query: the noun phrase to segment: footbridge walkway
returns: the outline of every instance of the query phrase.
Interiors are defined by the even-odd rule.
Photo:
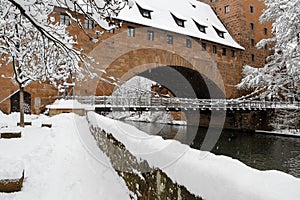
[[[250,100],[228,99],[200,99],[178,98],[147,97],[138,97],[140,98],[132,97],[104,96],[81,96],[79,97],[75,97],[80,103],[92,105],[95,107],[95,111],[100,112],[123,111],[175,111],[179,112],[182,111],[186,112],[200,110],[255,110],[278,109],[300,109],[300,102],[298,101],[291,102],[283,101],[264,101]]]

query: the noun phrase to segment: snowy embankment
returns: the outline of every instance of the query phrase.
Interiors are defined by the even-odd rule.
[[[51,118],[44,116],[27,116],[26,121],[32,121],[32,126],[28,126],[22,129],[22,137],[15,139],[0,139],[0,168],[5,165],[5,171],[1,172],[0,179],[19,175],[14,168],[16,164],[25,169],[25,176],[22,191],[14,193],[0,193],[0,199],[9,200],[55,200],[53,199],[62,200],[79,200],[86,199],[90,200],[105,199],[129,199],[129,192],[124,181],[120,178],[111,166],[108,158],[99,150],[95,141],[89,131],[89,128],[85,118],[72,114],[62,114]],[[13,128],[18,120],[18,114],[5,115],[0,112],[0,117],[1,123]],[[46,121],[52,123],[52,128],[41,127],[41,123]],[[5,161],[9,160],[11,164]]]
[[[268,135],[282,136],[285,137],[300,137],[300,131],[298,130],[285,130],[269,131],[257,130],[256,133]]]
[[[187,187],[190,192],[199,195],[205,199],[212,200],[228,199],[233,200],[280,200],[284,199],[295,200],[299,200],[300,194],[300,179],[294,177],[279,171],[260,171],[247,166],[237,160],[224,156],[217,156],[211,153],[196,150],[173,140],[164,140],[158,136],[151,136],[127,124],[98,115],[94,113],[90,112],[88,117],[93,125],[101,127],[108,133],[112,133],[115,138],[125,145],[130,152],[137,157],[148,161],[150,165],[161,169],[172,179],[178,183]]]
[[[164,112],[153,112],[148,111],[144,112],[140,113],[142,114],[138,114],[135,112],[111,112],[106,116],[112,119],[128,121],[142,122],[151,123],[168,124],[177,125],[181,125],[185,126],[187,125],[186,121],[174,120],[171,114]]]

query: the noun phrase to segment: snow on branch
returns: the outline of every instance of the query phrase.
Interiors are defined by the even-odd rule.
[[[300,91],[299,86],[300,88],[300,0],[265,0],[266,8],[260,18],[260,22],[273,21],[272,28],[273,37],[271,38],[261,40],[257,45],[258,48],[262,48],[269,43],[275,53],[267,58],[268,63],[264,67],[259,69],[248,66],[244,66],[243,71],[243,80],[236,86],[241,89],[251,89],[263,98],[266,97],[275,97],[279,99],[285,99],[292,97],[299,100]]]
[[[50,16],[53,12],[55,6],[59,6],[65,8],[67,12],[83,30],[81,22],[78,19],[78,13],[84,15],[95,22],[102,23],[107,19],[118,14],[121,9],[129,3],[127,0],[119,0],[105,1],[99,0],[95,1],[87,0],[38,0],[34,1],[22,0],[0,0],[0,58],[7,64],[12,63],[15,74],[15,80],[20,84],[24,86],[33,81],[48,81],[56,87],[58,82],[63,82],[76,74],[79,79],[86,75],[94,77],[95,73],[90,72],[91,66],[93,59],[82,53],[82,50],[75,49],[73,45],[77,43],[69,36],[65,25],[55,22],[55,18]]]

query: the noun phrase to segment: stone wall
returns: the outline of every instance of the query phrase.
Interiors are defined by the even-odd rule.
[[[196,200],[201,200],[202,198],[195,195],[189,192],[185,187],[174,182],[169,178],[167,174],[160,169],[150,167],[147,161],[138,159],[128,151],[124,145],[119,141],[114,138],[112,134],[106,132],[98,127],[91,127],[90,130],[97,142],[98,146],[110,159],[112,165],[114,169],[115,169],[119,176],[123,178],[129,190],[134,194],[135,198],[131,196],[132,199],[147,200],[157,199],[158,200],[174,199],[189,200],[195,199]]]

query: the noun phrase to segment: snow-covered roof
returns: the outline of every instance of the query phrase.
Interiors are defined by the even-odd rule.
[[[245,49],[237,43],[229,33],[222,23],[218,18],[211,7],[207,4],[194,0],[137,0],[130,9],[128,6],[123,9],[116,18],[125,21],[143,25],[177,33],[201,39],[228,46],[239,49]],[[139,6],[143,9],[152,11],[151,14],[151,18],[143,16],[140,12],[138,6]],[[176,23],[172,14],[176,17],[184,21],[184,27],[180,26]],[[207,27],[205,29],[206,33],[200,32],[195,22]],[[215,29],[215,28],[224,33],[224,38],[220,37]]]

